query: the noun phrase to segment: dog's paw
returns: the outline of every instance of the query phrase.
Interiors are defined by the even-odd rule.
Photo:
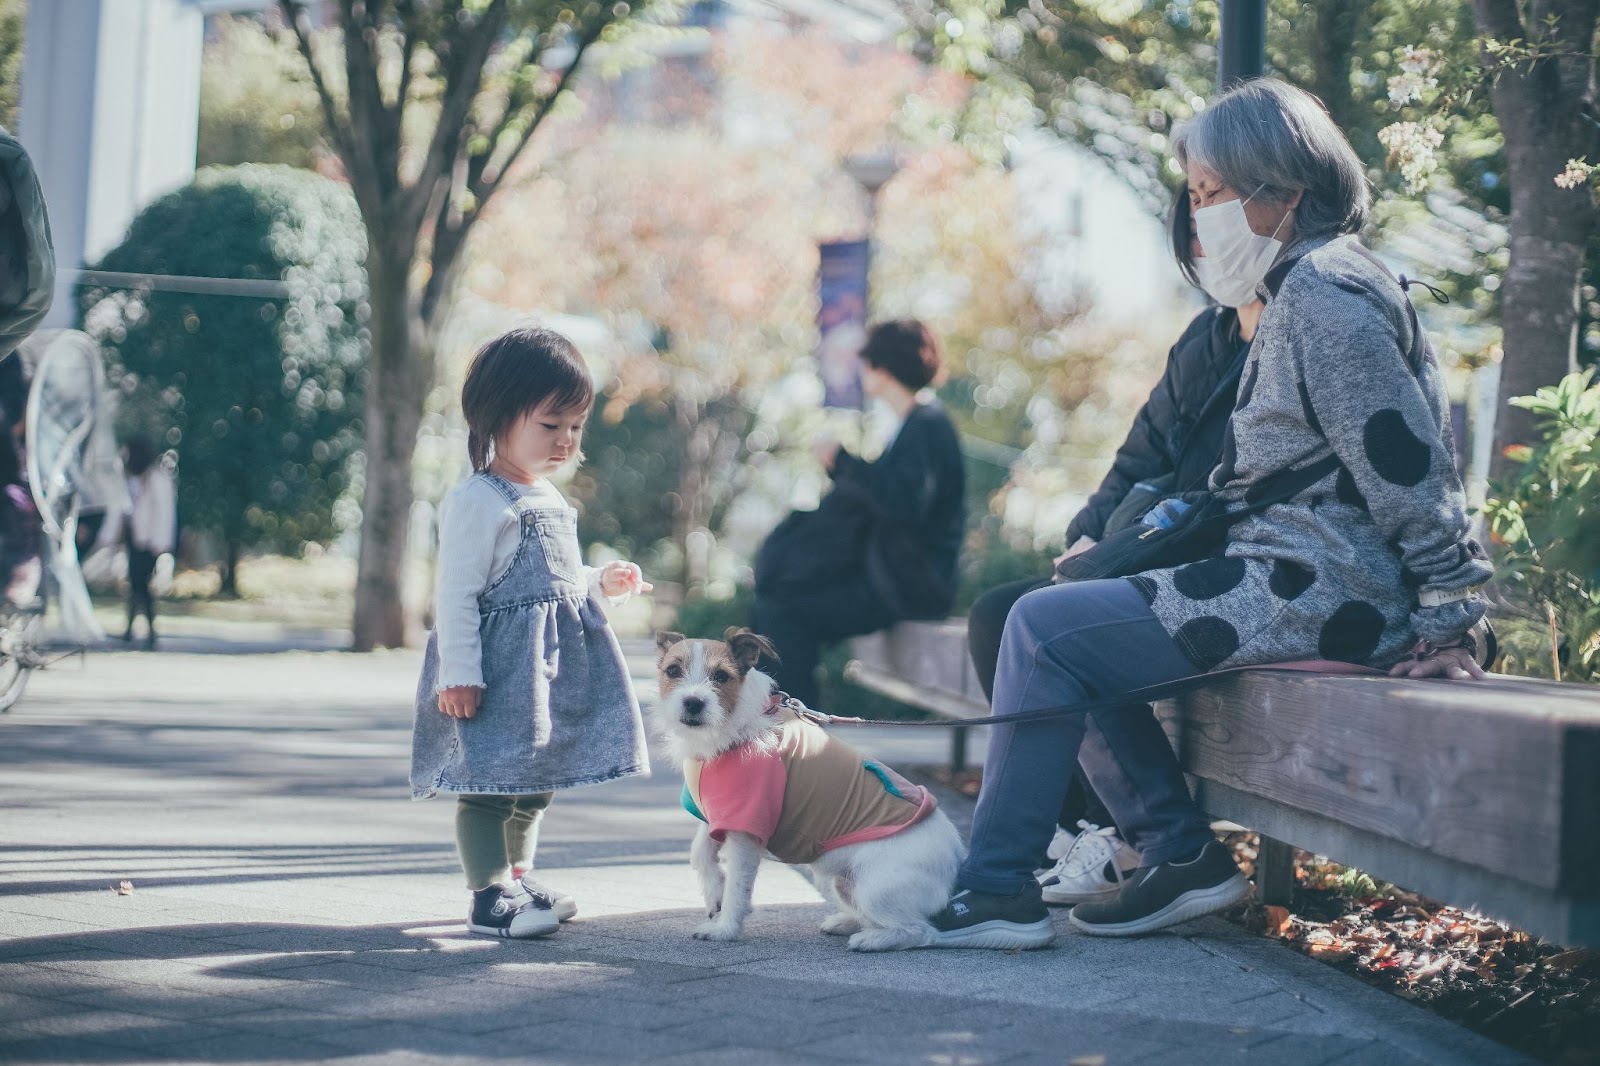
[[[862,929],[862,923],[855,917],[843,911],[830,915],[821,922],[819,927],[821,932],[828,935],[847,936],[857,933]]]
[[[692,935],[694,939],[721,942],[732,942],[738,940],[741,934],[741,930],[732,924],[718,920],[704,922],[693,930]]]
[[[876,952],[911,949],[926,946],[933,941],[927,930],[874,928],[860,931],[851,936],[847,942],[847,946],[851,951],[866,952]]]

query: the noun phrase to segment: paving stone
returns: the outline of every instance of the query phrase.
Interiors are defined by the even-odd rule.
[[[17,1065],[43,1063],[127,1063],[165,1061],[167,1057],[156,1051],[118,1047],[83,1039],[65,1039],[54,1037],[40,1037],[12,1040],[0,1034],[0,1062]]]
[[[39,997],[9,992],[0,992],[0,1026],[8,1026],[15,1023],[41,1017],[52,1017],[63,1013],[62,1001],[55,997]],[[0,1034],[6,1029],[0,1028]],[[87,1010],[85,1006],[79,1010]]]
[[[759,1046],[734,1046],[710,1050],[701,1050],[652,1059],[656,1066],[809,1066],[820,1061],[813,1057],[801,1055],[791,1051],[779,1051]]]
[[[209,1034],[197,1039],[182,1041],[152,1049],[163,1061],[216,1063],[221,1062],[257,1062],[269,1057],[274,1060],[293,1062],[334,1060],[340,1051],[338,1045],[298,1038],[289,1041],[267,1039],[248,1033],[225,1032],[220,1034]]]
[[[224,1031],[208,1025],[113,1010],[92,1010],[7,1024],[7,1034],[20,1038],[79,1038],[122,1047],[153,1047],[196,1036],[211,1035]]]

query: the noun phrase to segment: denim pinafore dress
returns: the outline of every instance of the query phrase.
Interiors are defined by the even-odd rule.
[[[430,635],[416,697],[411,782],[414,799],[428,798],[438,792],[514,795],[548,792],[649,773],[647,748],[640,712],[620,646],[599,604],[590,597],[576,533],[576,511],[569,506],[525,499],[515,486],[494,474],[480,473],[518,514],[521,541],[507,572],[479,595],[484,692],[474,718],[457,720],[439,712],[436,689],[440,666],[437,632]]]

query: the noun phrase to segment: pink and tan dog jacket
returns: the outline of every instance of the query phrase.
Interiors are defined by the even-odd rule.
[[[690,759],[684,767],[683,807],[708,824],[711,836],[721,842],[731,830],[752,834],[778,861],[791,864],[813,863],[824,851],[893,835],[926,818],[937,806],[933,795],[805,720],[791,720],[782,727],[781,739],[775,750],[745,744],[705,762]]]

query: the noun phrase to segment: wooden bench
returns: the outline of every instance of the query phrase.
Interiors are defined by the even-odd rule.
[[[1265,902],[1286,903],[1292,885],[1291,844],[1430,897],[1478,911],[1566,946],[1600,947],[1600,689],[1508,678],[1471,683],[1259,672],[1238,675],[1157,707],[1201,804],[1210,814],[1262,833],[1257,890]],[[989,713],[966,651],[963,622],[909,623],[854,641],[847,677],[872,690],[957,720]],[[964,761],[964,742],[957,742],[952,755]]]

